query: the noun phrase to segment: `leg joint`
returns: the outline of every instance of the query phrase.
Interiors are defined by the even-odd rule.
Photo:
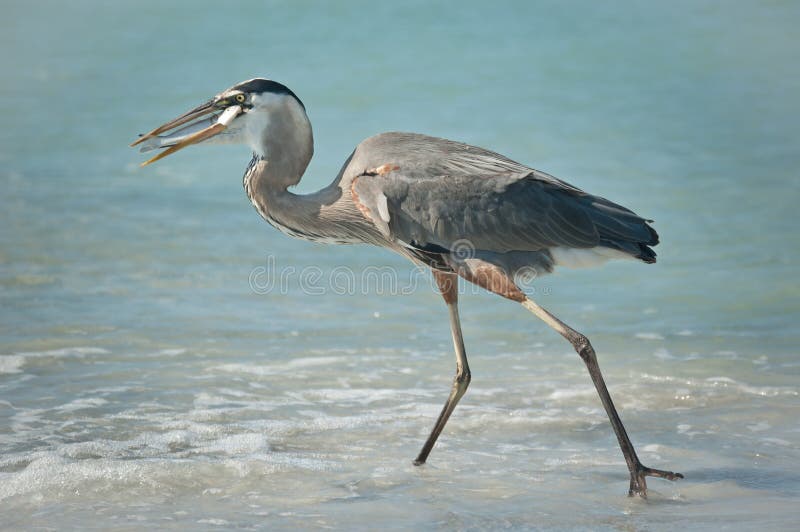
[[[588,338],[582,334],[577,332],[572,335],[571,334],[569,339],[576,351],[583,360],[587,362],[595,357],[594,350]]]

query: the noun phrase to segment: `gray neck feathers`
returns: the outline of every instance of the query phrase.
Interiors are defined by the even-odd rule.
[[[349,204],[340,201],[343,194],[339,184],[341,175],[330,185],[312,194],[300,195],[289,192],[288,188],[299,182],[313,155],[313,137],[310,124],[301,106],[293,102],[284,111],[273,113],[263,133],[261,153],[254,154],[244,174],[243,183],[246,192],[256,209],[263,218],[281,231],[291,236],[319,242],[332,243],[354,243],[363,241],[364,234],[371,232],[360,215],[349,208]]]

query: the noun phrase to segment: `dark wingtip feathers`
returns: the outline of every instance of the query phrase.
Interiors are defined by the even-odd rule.
[[[640,249],[640,253],[636,257],[640,259],[644,262],[650,264],[656,263],[656,258],[657,256],[653,249],[644,244],[639,244]]]
[[[644,224],[648,231],[650,238],[645,242],[641,242],[638,244],[640,252],[635,256],[644,262],[650,264],[656,263],[656,258],[657,256],[655,252],[650,246],[656,246],[659,242],[659,236],[655,229],[652,226],[648,225],[654,221],[651,220],[644,220],[646,224]]]
[[[646,263],[651,264],[656,263],[656,258],[657,256],[654,250],[649,247],[657,245],[660,241],[659,236],[655,229],[652,226],[648,225],[654,221],[648,219],[646,226],[649,232],[651,239],[645,244],[640,244],[641,251],[638,257]]]
[[[652,220],[647,220],[648,223],[647,227],[649,231],[651,239],[647,242],[647,244],[648,245],[654,246],[658,244],[660,240],[659,241],[659,236],[655,229],[648,224],[653,222]]]

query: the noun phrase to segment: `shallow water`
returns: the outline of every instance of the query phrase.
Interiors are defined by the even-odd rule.
[[[183,6],[145,1],[132,4],[6,2],[0,25],[1,44],[0,223],[0,528],[398,528],[793,529],[800,500],[798,285],[794,277],[800,244],[796,227],[800,71],[796,69],[798,8],[792,3],[689,2],[682,4],[517,3],[461,6],[290,3]],[[657,266],[614,262],[599,270],[564,270],[530,285],[531,296],[592,339],[616,404],[645,464],[683,472],[685,481],[651,480],[649,500],[628,499],[625,464],[582,362],[565,342],[518,306],[464,286],[460,311],[474,380],[424,468],[411,466],[447,395],[454,366],[445,308],[424,275],[393,254],[366,247],[327,247],[288,239],[259,220],[239,185],[249,155],[244,147],[191,148],[143,170],[128,141],[237,81],[258,75],[284,81],[304,100],[315,128],[316,156],[300,189],[308,192],[329,182],[358,140],[383,130],[414,130],[493,148],[654,218],[662,239]]]

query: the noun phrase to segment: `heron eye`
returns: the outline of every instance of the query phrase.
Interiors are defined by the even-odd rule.
[[[245,95],[243,94],[237,94],[235,97],[236,102],[240,103],[244,103],[246,99]]]

